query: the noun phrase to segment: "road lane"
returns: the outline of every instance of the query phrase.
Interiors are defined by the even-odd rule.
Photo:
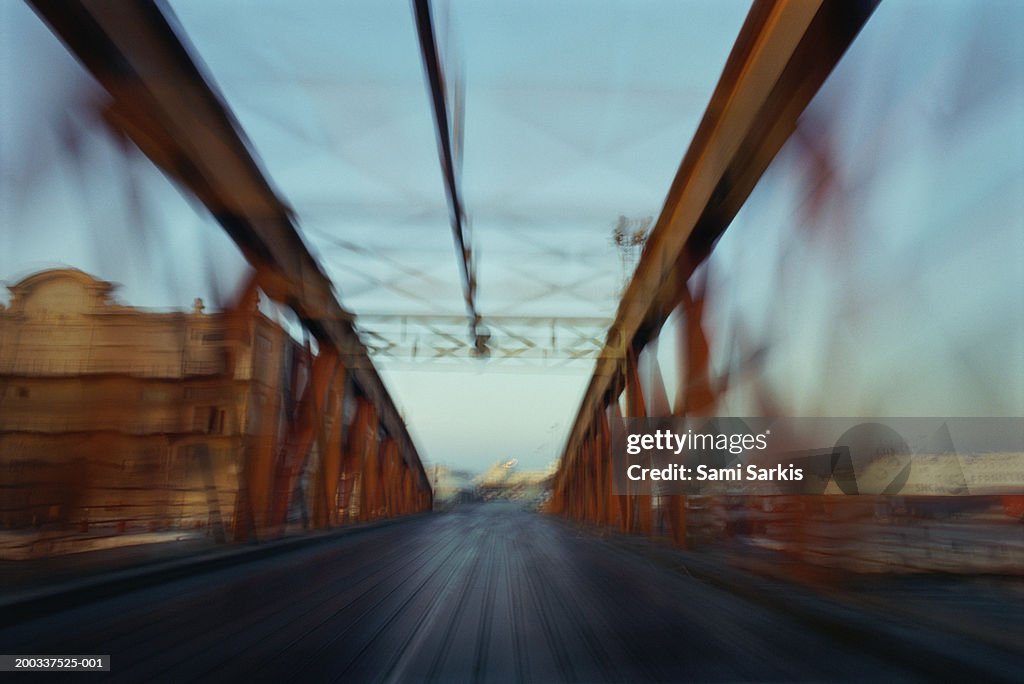
[[[913,679],[914,675],[812,631],[791,618],[612,547],[549,518],[505,504],[485,504],[423,517],[374,531],[136,591],[0,630],[0,643],[6,653],[111,653],[113,679],[121,681],[210,679],[220,681],[586,681],[720,681]]]

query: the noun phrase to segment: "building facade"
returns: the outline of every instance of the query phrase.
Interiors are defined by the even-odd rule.
[[[280,448],[308,363],[309,352],[257,308],[255,294],[236,311],[207,313],[198,299],[191,311],[153,312],[126,306],[113,299],[114,285],[72,268],[37,273],[10,287],[10,304],[0,310],[0,515],[0,528],[38,533],[129,533],[143,530],[204,529],[218,538],[235,534],[243,507],[248,531],[268,526],[269,494],[246,491],[246,458],[263,452],[262,462],[272,462]]]

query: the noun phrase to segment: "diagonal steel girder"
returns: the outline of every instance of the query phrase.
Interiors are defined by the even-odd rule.
[[[878,5],[878,0],[758,0],[752,7],[736,41],[701,122],[675,176],[663,209],[646,243],[641,259],[622,299],[569,436],[556,477],[556,487],[567,478],[587,436],[598,433],[598,422],[626,384],[628,359],[656,335],[681,298],[687,280],[699,264],[704,261],[782,145],[795,129],[799,117]]]
[[[352,314],[341,307],[334,295],[332,285],[300,238],[290,211],[269,184],[254,158],[240,125],[190,55],[173,13],[151,1],[109,2],[102,0],[27,0],[30,5],[113,98],[103,114],[114,127],[130,137],[162,171],[202,201],[256,269],[259,285],[270,297],[291,307],[319,342],[337,349],[355,384],[376,407],[382,425],[397,442],[410,470],[418,475],[420,490],[430,492],[430,484],[413,442],[400,415],[352,325]]]
[[[459,255],[459,264],[471,337],[476,351],[485,352],[486,341],[477,333],[481,318],[476,307],[476,278],[471,249],[466,241],[464,227],[465,211],[460,199],[458,176],[455,163],[446,97],[446,88],[431,15],[429,0],[413,0],[413,4],[422,57],[430,90],[431,101],[438,140],[439,153],[451,217],[453,235]]]

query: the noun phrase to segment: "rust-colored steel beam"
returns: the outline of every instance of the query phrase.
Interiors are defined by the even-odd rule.
[[[600,465],[602,476],[601,496],[602,506],[601,523],[610,526],[615,526],[617,519],[617,507],[615,502],[619,498],[612,495],[612,450],[609,415],[611,407],[601,411],[597,419],[601,441],[601,453],[602,461]]]
[[[342,464],[343,487],[341,505],[345,521],[360,520],[365,507],[364,486],[364,476],[365,454],[369,447],[368,440],[375,439],[376,429],[375,417],[371,403],[361,396],[355,399],[356,405],[355,415],[345,437]],[[353,508],[358,508],[353,513]]]
[[[392,438],[386,437],[381,444],[380,457],[383,480],[383,505],[387,516],[395,515],[401,508],[402,467],[397,444]]]
[[[604,408],[615,403],[626,382],[628,359],[656,335],[672,310],[680,303],[691,273],[708,255],[780,148],[795,128],[801,114],[874,10],[878,1],[802,0],[764,0],[755,2],[741,30],[703,118],[676,175],[662,211],[647,242],[638,267],[624,295],[574,423],[561,460],[556,486],[563,486]]]
[[[718,400],[718,388],[714,386],[711,377],[710,344],[705,330],[704,315],[704,299],[703,294],[694,298],[688,287],[684,287],[682,293],[680,324],[681,351],[686,361],[680,368],[686,367],[686,376],[677,378],[679,384],[675,406],[675,413],[679,415],[712,415]]]
[[[342,307],[334,296],[332,284],[303,243],[289,209],[266,180],[237,121],[191,56],[173,13],[149,1],[109,2],[102,0],[27,0],[32,7],[112,97],[103,115],[115,129],[130,137],[159,168],[202,201],[256,269],[260,288],[274,299],[291,307],[320,343],[337,349],[356,386],[374,403],[389,434],[400,443],[400,453],[416,476],[418,489],[431,499],[429,480],[402,419],[352,325],[352,315]]]
[[[271,525],[278,527],[285,525],[292,496],[315,441],[323,434],[329,389],[340,367],[338,353],[330,347],[325,347],[311,360],[311,371],[303,389],[293,421],[289,423],[278,458],[271,516]]]
[[[627,356],[625,389],[627,417],[632,418],[642,418],[647,416],[645,391],[642,385],[639,370],[639,361],[637,352],[631,349]],[[652,499],[650,495],[637,494],[629,496],[630,504],[629,523],[628,532],[636,531],[648,535],[651,531]]]
[[[379,464],[380,445],[378,416],[374,406],[366,401],[368,411],[361,453],[361,483],[359,520],[365,522],[378,518],[381,506],[380,485],[381,474]]]
[[[343,471],[343,441],[344,437],[343,412],[347,382],[344,366],[339,366],[328,392],[321,432],[317,437],[320,441],[320,466],[316,472],[312,501],[312,523],[315,528],[322,529],[338,525],[341,521],[337,504],[339,487]]]
[[[234,537],[236,541],[253,541],[270,525],[269,513],[272,506],[272,492],[278,443],[278,431],[282,400],[281,393],[271,393],[266,404],[258,408],[256,421],[249,426],[250,432],[244,436],[242,442],[242,471],[239,478],[239,490],[237,496]]]

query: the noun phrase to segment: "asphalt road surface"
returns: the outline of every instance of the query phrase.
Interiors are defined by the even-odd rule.
[[[0,631],[0,652],[11,654],[111,654],[111,673],[69,676],[122,681],[329,681],[462,682],[485,681],[583,682],[694,681],[887,681],[916,679],[916,675],[805,626],[788,616],[615,548],[552,519],[505,504],[485,504],[424,517],[283,554],[142,589],[22,623]]]

